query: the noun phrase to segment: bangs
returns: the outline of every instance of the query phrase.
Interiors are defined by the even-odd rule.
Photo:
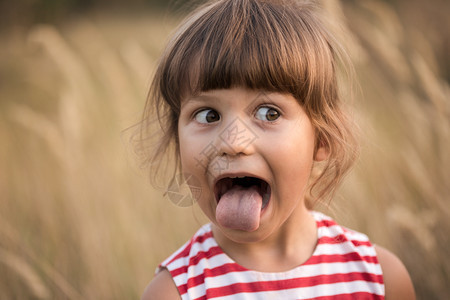
[[[317,32],[323,26],[318,26],[314,13],[310,6],[301,5],[293,1],[287,5],[286,1],[271,2],[244,0],[218,2],[204,8],[198,18],[193,17],[191,22],[182,28],[183,32],[177,36],[165,61],[160,89],[163,97],[173,108],[181,102],[180,95],[191,95],[203,91],[218,89],[225,89],[238,86],[275,92],[289,93],[303,103],[309,99],[314,91],[320,93],[334,83],[334,71],[332,54],[324,32]]]

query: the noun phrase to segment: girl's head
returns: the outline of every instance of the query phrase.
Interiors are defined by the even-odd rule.
[[[185,20],[169,43],[159,63],[151,88],[142,125],[143,139],[156,129],[151,124],[158,115],[161,134],[152,153],[148,153],[146,161],[152,165],[152,174],[155,178],[161,175],[161,161],[171,155],[176,159],[175,167],[179,168],[179,148],[178,123],[181,105],[184,99],[202,92],[239,87],[254,90],[292,95],[305,111],[310,120],[315,132],[315,149],[326,147],[328,155],[326,161],[318,166],[320,170],[319,175],[312,179],[309,185],[312,199],[324,199],[332,194],[340,180],[349,168],[355,157],[356,147],[351,127],[343,111],[337,84],[336,71],[342,53],[337,43],[322,22],[320,16],[311,3],[302,1],[278,0],[271,1],[257,0],[222,0],[210,2],[197,10]]]

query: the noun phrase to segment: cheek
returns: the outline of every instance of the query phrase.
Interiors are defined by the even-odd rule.
[[[282,162],[287,161],[291,161],[291,165],[301,166],[302,165],[311,163],[313,159],[314,149],[314,134],[310,128],[302,129],[297,126],[290,126],[289,130],[285,130],[282,134],[277,133],[272,136],[270,136],[268,140],[273,142],[265,143],[265,148],[270,151],[271,156]]]
[[[202,180],[203,175],[208,164],[208,145],[210,141],[207,136],[201,134],[197,134],[191,130],[187,127],[179,130],[179,149],[181,164],[183,172],[191,174],[196,176],[200,180]]]
[[[271,160],[271,165],[275,174],[277,182],[280,186],[286,187],[293,190],[299,190],[292,187],[302,187],[307,185],[313,164],[314,146],[314,136],[308,132],[304,134],[291,134],[284,137],[284,143],[273,143],[268,154]],[[282,190],[286,193],[286,188]]]
[[[194,146],[193,144],[189,144],[186,140],[180,137],[179,142],[179,149],[181,162],[183,167],[187,167],[187,166],[189,163],[189,158],[191,158],[194,156],[192,155],[195,151],[192,146]]]
[[[278,152],[278,154],[276,155],[278,163],[275,164],[275,168],[284,174],[285,181],[294,182],[308,178],[313,164],[313,148],[309,147],[303,147],[306,145],[293,145],[291,144],[284,149]],[[283,149],[283,146],[279,147]]]
[[[205,204],[209,194],[208,182],[205,174],[205,170],[204,163],[199,153],[201,153],[204,146],[201,140],[198,139],[198,136],[192,135],[189,131],[185,130],[179,130],[179,147],[180,159],[182,171],[185,175],[190,176],[195,183],[196,191],[191,191],[193,195],[201,195],[199,198],[195,196],[197,201],[201,208],[205,211]],[[199,187],[202,193],[198,194],[198,189]]]
[[[196,149],[196,147],[197,143],[193,143],[189,137],[189,132],[186,132],[186,130],[180,129],[178,130],[179,136],[179,150],[181,162],[182,167],[184,172],[191,171],[192,171],[192,160],[194,160]]]

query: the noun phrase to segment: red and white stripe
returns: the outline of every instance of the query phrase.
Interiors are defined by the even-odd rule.
[[[348,229],[339,225],[327,216],[317,212],[312,212],[317,222],[318,230],[318,243],[312,256],[303,264],[289,271],[273,273],[252,271],[240,266],[224,253],[217,243],[212,235],[210,223],[204,226],[183,246],[160,265],[157,271],[167,267],[177,287],[182,299],[229,299],[238,300],[261,299],[384,299],[384,288],[382,271],[377,258],[375,250],[366,235]]]

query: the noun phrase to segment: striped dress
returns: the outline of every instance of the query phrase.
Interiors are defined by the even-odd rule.
[[[312,212],[318,226],[318,242],[313,254],[305,263],[289,271],[272,273],[249,270],[239,265],[223,252],[212,235],[211,224],[204,225],[188,242],[166,260],[158,267],[157,272],[163,268],[167,268],[171,275],[183,300],[188,299],[231,299],[235,300],[262,299],[384,299],[384,288],[382,272],[373,246],[365,235],[340,226],[330,218],[318,212]]]

